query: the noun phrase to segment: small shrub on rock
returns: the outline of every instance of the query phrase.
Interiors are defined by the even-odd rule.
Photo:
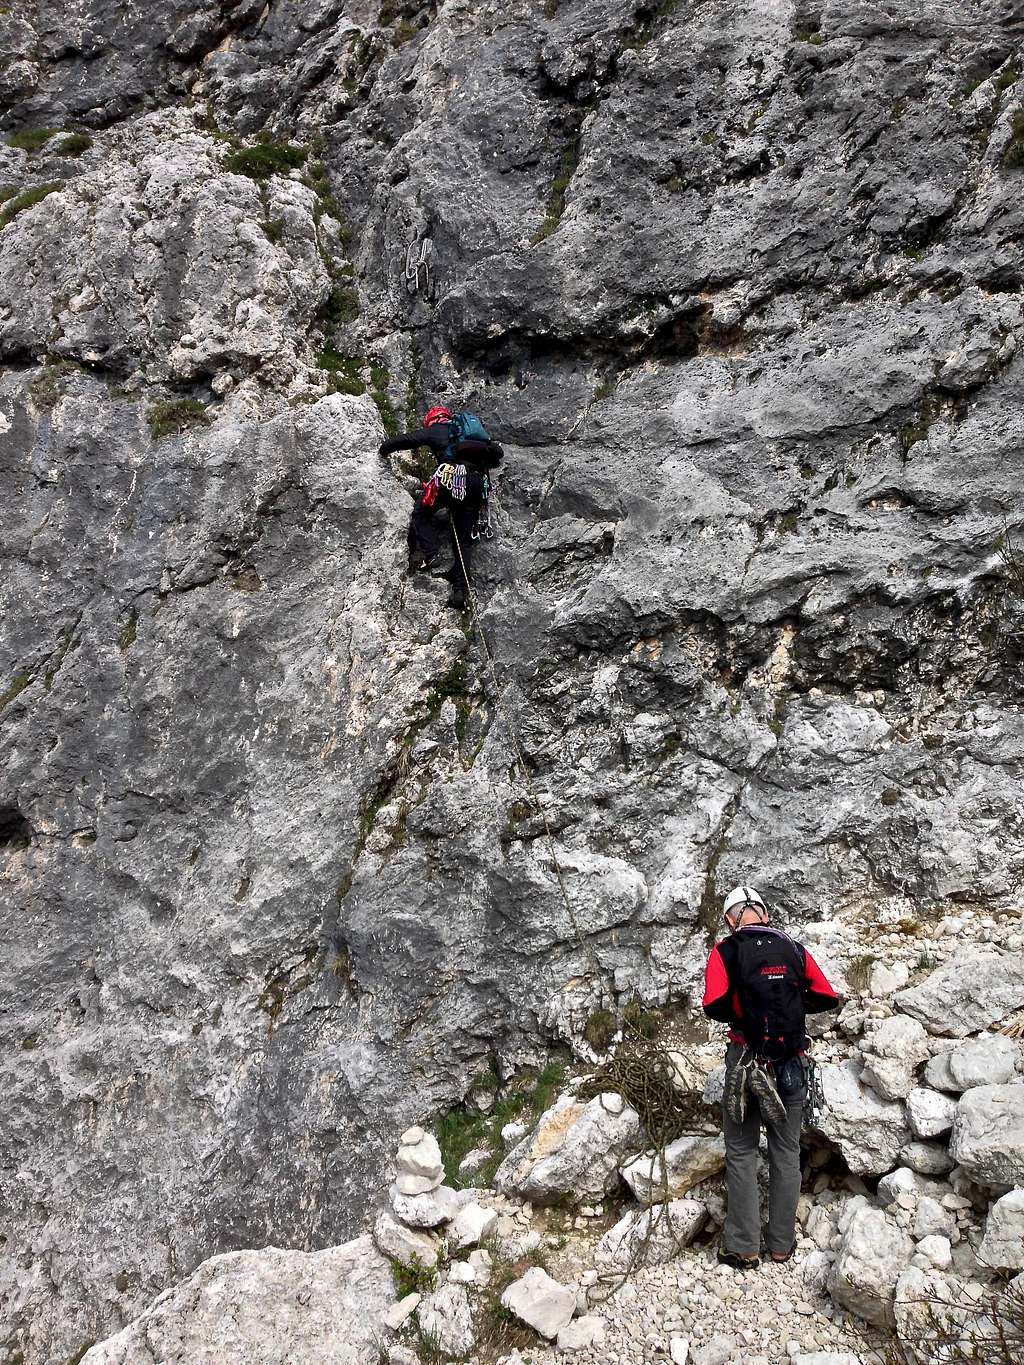
[[[5,228],[18,213],[39,203],[50,194],[63,188],[65,182],[61,181],[38,186],[33,189],[6,199],[0,208],[0,229]]]
[[[225,157],[224,166],[229,172],[246,176],[257,181],[264,181],[276,174],[287,175],[291,170],[301,168],[305,162],[307,154],[306,149],[298,145],[265,141],[250,147],[234,150]]]

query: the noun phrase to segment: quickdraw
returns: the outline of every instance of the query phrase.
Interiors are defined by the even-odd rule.
[[[424,235],[421,239],[417,233],[407,247],[404,274],[406,283],[412,293],[418,293],[421,288],[421,271],[423,276],[424,292],[428,298],[432,296],[432,286],[433,244],[431,237]]]

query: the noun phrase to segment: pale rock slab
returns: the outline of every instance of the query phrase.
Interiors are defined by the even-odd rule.
[[[881,1209],[860,1207],[839,1221],[842,1241],[827,1281],[828,1291],[836,1302],[876,1326],[890,1329],[894,1324],[893,1304],[897,1280],[913,1253],[912,1240]]]
[[[979,1086],[964,1093],[957,1106],[949,1153],[974,1182],[985,1185],[1024,1185],[1024,1083]]]
[[[898,1159],[899,1151],[911,1137],[903,1104],[885,1100],[859,1082],[856,1062],[850,1061],[843,1065],[820,1063],[818,1069],[823,1099],[823,1107],[818,1119],[818,1130],[837,1147],[854,1174],[881,1174],[892,1169]]]
[[[599,1240],[594,1251],[595,1258],[622,1267],[647,1264],[660,1264],[673,1259],[681,1248],[689,1245],[707,1222],[707,1208],[699,1200],[679,1199],[656,1205],[641,1212],[630,1211]]]
[[[982,947],[969,947],[958,952],[920,984],[898,993],[894,1000],[899,1009],[920,1020],[931,1033],[942,1036],[966,1037],[997,1023],[1019,1007],[1024,997],[1024,953],[1001,953]]]
[[[958,1094],[980,1085],[1009,1083],[1014,1080],[1019,1066],[1021,1054],[1019,1044],[1007,1036],[996,1034],[973,1039],[932,1058],[925,1069],[925,1080],[940,1089]]]
[[[153,1365],[153,1361],[223,1365],[366,1365],[380,1330],[382,1306],[390,1301],[393,1291],[390,1267],[366,1235],[344,1245],[312,1253],[273,1249],[232,1252],[206,1260],[184,1281],[161,1294],[143,1314],[114,1336],[88,1350],[82,1360],[90,1365]]]
[[[391,1206],[397,1218],[408,1226],[421,1229],[431,1229],[454,1220],[460,1208],[458,1193],[452,1188],[442,1185],[421,1195],[404,1195],[399,1190],[396,1183],[388,1190]]]
[[[465,1287],[457,1283],[449,1283],[422,1300],[417,1309],[417,1318],[423,1333],[434,1338],[443,1352],[449,1356],[460,1358],[469,1353],[476,1344],[468,1295]]]
[[[523,1276],[508,1287],[501,1296],[502,1305],[542,1335],[553,1340],[572,1319],[576,1304],[576,1291],[560,1284],[539,1267],[533,1266],[528,1269]]]
[[[617,1183],[617,1165],[642,1142],[639,1115],[616,1094],[600,1094],[584,1104],[565,1095],[542,1116],[532,1133],[510,1152],[496,1172],[493,1184],[499,1191],[516,1193],[536,1204],[548,1204],[565,1197],[578,1204],[602,1199]]]
[[[560,1351],[572,1352],[590,1349],[605,1344],[605,1325],[601,1318],[591,1315],[586,1315],[575,1319],[562,1328],[557,1334],[556,1345]]]
[[[692,1135],[683,1135],[664,1148],[664,1161],[656,1152],[645,1152],[621,1167],[621,1174],[640,1204],[647,1205],[680,1198],[695,1186],[724,1169],[725,1163],[724,1138]]]
[[[1005,1270],[1024,1270],[1024,1189],[1017,1188],[1002,1196],[991,1206],[985,1224],[983,1237],[978,1252],[978,1259],[984,1264],[994,1269]]]
[[[431,1267],[437,1264],[439,1253],[438,1239],[430,1233],[410,1228],[395,1218],[389,1209],[384,1208],[379,1211],[374,1224],[373,1237],[381,1253],[407,1267],[412,1268],[416,1266]]]
[[[916,1138],[923,1139],[942,1136],[952,1129],[956,1108],[956,1102],[934,1089],[919,1087],[911,1090],[907,1097],[907,1114],[911,1129]]]
[[[915,1239],[922,1239],[936,1235],[948,1238],[955,1234],[957,1221],[955,1215],[930,1195],[922,1195],[916,1206],[913,1233]]]
[[[846,1352],[815,1351],[807,1353],[799,1353],[789,1357],[793,1365],[861,1365],[862,1358],[857,1354]]]

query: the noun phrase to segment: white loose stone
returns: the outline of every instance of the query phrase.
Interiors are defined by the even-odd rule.
[[[956,1217],[935,1199],[926,1195],[918,1200],[916,1209],[913,1233],[916,1240],[935,1235],[950,1237],[956,1232]]]
[[[460,1249],[476,1245],[496,1226],[497,1214],[493,1209],[487,1209],[476,1203],[472,1203],[465,1206],[458,1211],[451,1229],[451,1235],[455,1245]]]
[[[893,1304],[896,1285],[901,1272],[913,1253],[913,1245],[908,1236],[881,1209],[859,1206],[846,1223],[836,1261],[828,1277],[827,1288],[836,1302],[876,1326],[890,1328],[894,1325]]]
[[[935,1090],[926,1088],[913,1088],[907,1096],[907,1112],[911,1130],[916,1138],[923,1139],[941,1136],[951,1130],[956,1110],[956,1103],[947,1096]]]
[[[435,1137],[414,1126],[404,1133],[396,1158],[397,1177],[396,1182],[398,1192],[404,1195],[417,1195],[425,1193],[441,1185],[443,1178],[443,1168],[440,1150]]]
[[[474,1284],[477,1278],[475,1268],[467,1261],[454,1261],[448,1269],[448,1281],[463,1284]]]
[[[938,1270],[945,1270],[950,1267],[952,1260],[951,1244],[947,1236],[933,1234],[922,1237],[917,1246],[917,1253],[925,1258],[931,1266]]]
[[[708,1218],[705,1206],[697,1200],[681,1199],[658,1205],[640,1212],[630,1211],[602,1237],[595,1247],[594,1254],[597,1260],[625,1267],[636,1264],[655,1265],[674,1259],[680,1247],[688,1246],[703,1227]]]
[[[503,1306],[548,1339],[554,1339],[573,1317],[576,1300],[575,1291],[560,1284],[539,1267],[529,1267],[523,1276],[508,1287],[500,1297]]]
[[[954,1163],[946,1148],[940,1144],[921,1141],[916,1141],[906,1145],[900,1150],[899,1159],[903,1165],[920,1174],[934,1176],[944,1175],[953,1169]]]
[[[436,1266],[438,1258],[438,1243],[436,1238],[429,1233],[409,1228],[395,1218],[389,1209],[381,1209],[374,1224],[374,1239],[380,1251],[385,1255],[409,1268]]]
[[[690,1343],[689,1339],[679,1336],[673,1336],[670,1340],[670,1358],[673,1365],[688,1365]]]
[[[899,1151],[911,1137],[903,1105],[882,1099],[859,1081],[857,1064],[851,1061],[842,1066],[826,1063],[817,1064],[824,1104],[817,1123],[820,1132],[837,1147],[852,1171],[858,1174],[882,1174],[895,1166]]]
[[[556,1344],[559,1350],[569,1352],[584,1350],[603,1345],[605,1341],[605,1325],[600,1317],[589,1315],[577,1318],[561,1328],[557,1335]]]
[[[397,1331],[412,1314],[416,1309],[421,1301],[422,1296],[417,1292],[412,1292],[390,1307],[384,1317],[384,1324],[390,1331]]]
[[[420,1195],[407,1195],[400,1192],[396,1184],[392,1184],[389,1191],[391,1206],[397,1218],[408,1226],[423,1229],[435,1228],[454,1219],[460,1207],[460,1203],[457,1192],[452,1188],[441,1185]]]

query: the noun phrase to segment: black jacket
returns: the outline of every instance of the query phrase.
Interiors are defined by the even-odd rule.
[[[446,456],[451,438],[451,424],[444,422],[398,435],[384,442],[380,447],[380,455],[386,456],[400,450],[411,449],[421,446],[428,446],[433,454],[440,462]],[[465,440],[458,443],[454,457],[460,463],[468,464],[481,469],[491,469],[501,464],[504,454],[501,445],[493,441]]]

